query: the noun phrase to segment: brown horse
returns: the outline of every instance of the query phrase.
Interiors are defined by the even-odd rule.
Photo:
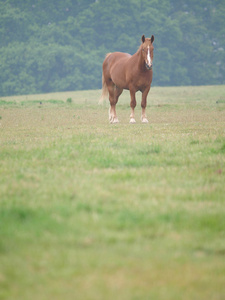
[[[147,101],[147,96],[149,92],[152,80],[153,73],[152,68],[154,47],[153,46],[154,37],[152,34],[151,38],[146,38],[143,34],[142,39],[142,43],[137,52],[132,56],[129,54],[120,52],[108,53],[103,63],[102,86],[102,95],[100,101],[102,101],[109,95],[110,106],[109,113],[109,119],[110,123],[119,123],[116,113],[116,106],[119,97],[124,89],[126,89],[130,91],[131,102],[130,103],[131,108],[130,123],[136,123],[134,115],[134,110],[136,106],[136,99],[135,95],[137,91],[142,91],[142,99],[141,103],[142,111],[141,119],[143,123],[148,123],[145,112]]]

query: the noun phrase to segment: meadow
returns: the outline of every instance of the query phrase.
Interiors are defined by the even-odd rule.
[[[141,124],[140,94],[137,95],[136,124],[129,124],[129,92],[123,93],[117,106],[119,124],[113,125],[108,123],[108,102],[98,106],[99,90],[0,98],[0,299],[32,300],[63,299],[90,300],[116,299],[129,300],[141,299],[168,300],[180,299],[185,300],[204,299],[223,300],[225,296],[225,86],[215,86],[152,88],[149,95],[147,113],[149,124]]]

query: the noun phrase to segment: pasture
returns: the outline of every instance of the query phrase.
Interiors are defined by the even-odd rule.
[[[67,299],[86,300],[137,299],[172,300],[209,299],[222,300],[225,296],[225,86],[152,88],[149,94],[147,112],[149,124],[141,124],[140,94],[137,93],[136,124],[129,124],[130,109],[129,105],[130,97],[128,91],[122,94],[116,109],[120,123],[112,125],[108,123],[108,102],[98,106],[100,91],[90,91],[0,98],[0,299],[32,300]]]

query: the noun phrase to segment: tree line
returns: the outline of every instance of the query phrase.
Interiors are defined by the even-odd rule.
[[[153,85],[166,86],[225,84],[225,6],[223,0],[122,0],[47,0],[0,0],[0,96],[54,92],[63,91],[101,88],[101,81],[102,63],[107,52],[117,51],[128,52],[133,55],[140,45],[142,33],[149,37],[154,34],[155,38],[154,47],[154,72]]]

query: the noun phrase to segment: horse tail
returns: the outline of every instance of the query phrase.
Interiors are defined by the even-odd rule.
[[[102,104],[105,98],[107,98],[108,94],[108,91],[104,76],[104,74],[102,74],[102,92],[99,102],[99,104]]]
[[[105,98],[107,98],[109,93],[108,94],[108,90],[105,79],[103,72],[102,74],[102,92],[99,102],[99,104],[102,104]],[[108,53],[105,58],[106,61],[107,57],[112,53]]]

